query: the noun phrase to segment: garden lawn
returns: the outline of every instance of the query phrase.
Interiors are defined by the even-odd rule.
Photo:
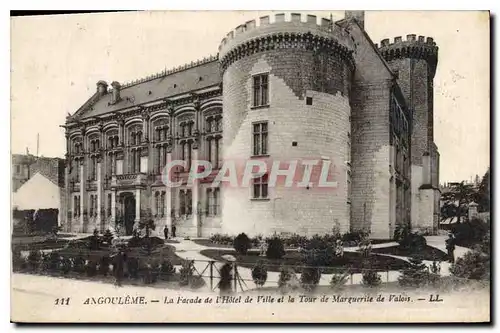
[[[147,254],[142,248],[138,247],[129,248],[127,255],[128,257],[141,259],[148,260],[160,261],[164,260],[168,260],[174,265],[181,265],[184,260],[180,257],[175,254],[175,248],[170,245],[162,245],[155,248],[149,257]],[[82,247],[76,248],[69,247],[56,251],[62,256],[68,256],[75,257],[81,255],[85,258],[93,257],[94,258],[99,258],[105,256],[109,256],[111,253],[111,249],[107,247],[103,247],[98,250],[91,250],[87,248]]]
[[[51,238],[41,237],[33,237],[31,240],[26,238],[19,239],[13,238],[12,241],[12,247],[22,251],[37,250],[55,249],[59,249],[65,247],[70,241],[68,240],[55,238],[49,239]]]
[[[408,257],[414,257],[420,255],[423,260],[435,261],[442,261],[447,260],[447,254],[440,250],[430,246],[426,245],[423,249],[419,250],[414,249],[410,248],[404,248],[400,246],[394,246],[382,248],[378,248],[372,249],[372,253],[385,254]]]
[[[253,268],[257,262],[261,260],[265,262],[267,269],[274,272],[279,272],[282,265],[294,267],[297,272],[301,272],[301,266],[303,266],[302,255],[296,251],[286,251],[285,256],[281,259],[269,259],[259,256],[259,251],[249,251],[246,255],[242,255],[233,250],[225,250],[207,249],[200,252],[203,255],[211,258],[217,261],[226,261],[222,256],[227,255],[231,255],[235,257],[237,263],[243,267],[249,268]],[[323,274],[330,274],[348,269],[353,273],[360,273],[364,267],[363,266],[364,261],[361,254],[356,252],[345,252],[344,257],[335,264],[325,269]],[[366,261],[368,264],[367,268],[383,271],[392,270],[399,270],[408,267],[408,263],[400,259],[372,254]]]

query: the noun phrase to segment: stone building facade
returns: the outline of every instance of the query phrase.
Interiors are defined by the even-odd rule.
[[[214,233],[236,234],[244,231],[250,235],[293,232],[309,235],[333,231],[366,230],[375,238],[391,238],[397,225],[433,226],[427,219],[440,211],[430,204],[436,194],[432,184],[438,180],[438,155],[432,134],[432,81],[437,61],[437,48],[431,38],[408,36],[405,42],[398,36],[393,44],[383,41],[380,47],[373,43],[364,29],[364,12],[346,12],[346,17],[338,22],[299,14],[268,16],[241,25],[222,39],[217,55],[127,84],[98,82],[95,94],[66,121],[68,169],[66,173],[67,209],[66,230],[82,232],[118,227],[127,234],[145,220],[154,220],[158,228],[176,226],[179,235],[206,237]],[[288,187],[279,182],[274,186],[267,173],[240,186],[214,185],[213,179],[227,161],[272,163],[314,159],[328,165],[336,187],[326,189],[318,186]],[[198,160],[210,161],[214,169],[205,178],[191,184],[188,180],[190,169],[199,170]],[[186,161],[185,167],[175,166],[169,175],[182,185],[177,187],[166,186],[161,174],[164,167],[173,160]]]

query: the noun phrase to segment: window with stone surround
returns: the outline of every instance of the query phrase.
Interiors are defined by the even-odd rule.
[[[253,123],[253,155],[256,156],[263,155],[267,155],[268,151],[267,147],[268,147],[268,122],[259,122],[257,123]]]
[[[220,201],[220,189],[218,188],[207,188],[206,193],[206,215],[209,216],[218,216],[220,213],[220,207],[219,209]]]
[[[109,193],[107,195],[107,203],[108,201],[107,208],[107,216],[111,216],[112,214],[112,195],[113,194]]]
[[[269,76],[268,72],[263,74],[253,75],[253,107],[266,106],[269,104],[269,81],[268,83]]]
[[[253,199],[267,199],[268,197],[268,175],[266,174],[258,178],[253,179],[253,188],[252,195]]]

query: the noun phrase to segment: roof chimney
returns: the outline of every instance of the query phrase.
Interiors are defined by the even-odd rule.
[[[96,85],[97,85],[97,91],[100,96],[105,95],[107,93],[107,89],[108,85],[105,81],[101,80],[99,81],[98,81]]]
[[[364,26],[365,18],[364,11],[345,11],[345,19],[347,19],[351,18],[355,19],[362,29],[364,30]]]
[[[112,100],[111,104],[115,104],[120,101],[120,94],[121,86],[119,82],[115,81],[114,80],[111,84],[112,88],[113,88],[112,93]]]

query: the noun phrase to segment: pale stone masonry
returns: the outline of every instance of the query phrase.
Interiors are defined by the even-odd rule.
[[[159,230],[176,226],[178,236],[207,237],[215,233],[236,235],[241,232],[249,234],[297,233],[307,235],[364,230],[374,238],[391,238],[399,225],[435,229],[439,208],[439,154],[433,139],[433,79],[437,63],[437,48],[432,39],[410,35],[404,40],[397,36],[392,44],[385,40],[379,46],[373,43],[364,29],[364,12],[346,12],[346,18],[336,22],[310,15],[282,14],[247,22],[227,34],[220,43],[218,55],[126,84],[111,82],[112,90],[105,81],[98,81],[96,93],[66,121],[68,171],[66,175],[67,213],[64,225],[68,231],[89,232],[96,228],[102,232],[109,228],[117,228],[128,235],[142,222],[153,220]],[[331,166],[330,173],[336,186],[331,188],[286,186],[280,182],[275,186],[269,185],[269,174],[248,184],[213,186],[213,179],[225,162],[232,161],[243,164],[248,161],[283,162],[279,170],[286,171],[289,161],[316,160]],[[192,185],[186,183],[190,171],[177,166],[173,171],[173,180],[183,182],[180,187],[168,187],[162,180],[161,169],[172,160],[185,160],[190,168],[198,160],[209,160],[214,166],[212,174]],[[304,165],[298,165],[299,175],[305,172]]]

